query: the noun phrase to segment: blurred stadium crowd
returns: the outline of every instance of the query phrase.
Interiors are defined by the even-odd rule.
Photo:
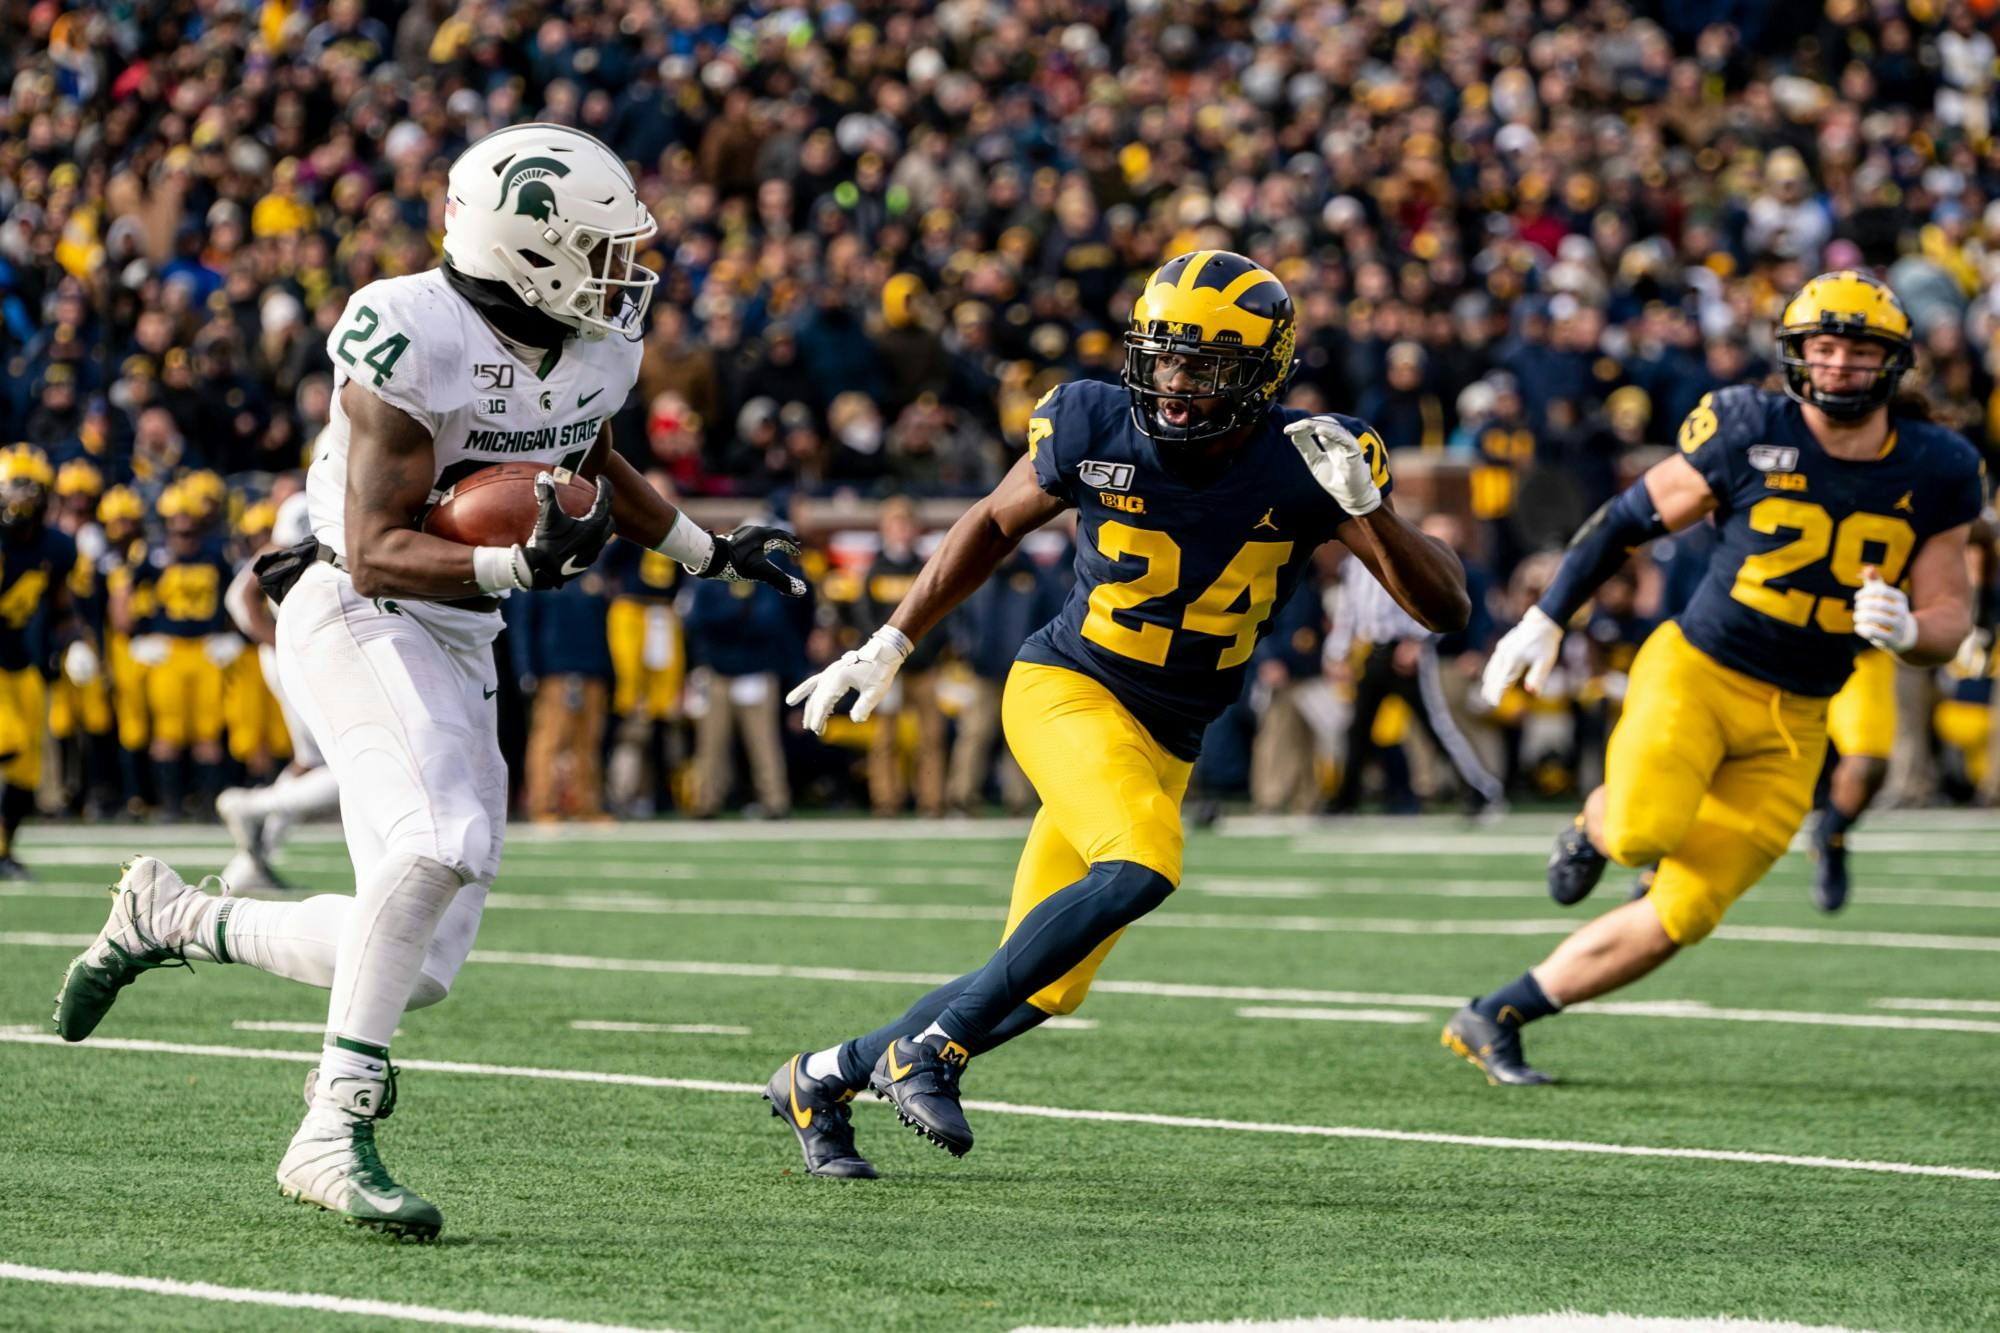
[[[1537,592],[1549,549],[1664,448],[1703,392],[1768,374],[1778,306],[1812,272],[1851,265],[1883,272],[1911,311],[1920,345],[1910,407],[2000,448],[2000,182],[1994,0],[1826,0],[1820,9],[1737,0],[1013,0],[512,0],[169,0],[143,5],[0,2],[0,441],[30,441],[0,479],[44,485],[50,523],[78,542],[74,602],[106,651],[103,677],[81,686],[60,671],[43,595],[0,586],[0,632],[22,645],[0,668],[41,673],[65,761],[40,774],[44,805],[169,810],[283,762],[284,731],[216,591],[178,568],[212,562],[219,580],[257,548],[329,414],[328,332],[355,287],[436,263],[446,165],[473,138],[525,118],[586,127],[631,162],[661,226],[650,264],[662,271],[637,392],[614,420],[616,447],[703,514],[792,513],[811,540],[812,604],[793,609],[749,586],[685,585],[665,558],[612,548],[598,577],[508,607],[525,806],[547,817],[829,802],[924,811],[1030,798],[994,754],[999,676],[1063,591],[1066,537],[1046,531],[906,669],[891,719],[817,743],[784,721],[781,691],[886,616],[953,498],[980,494],[1020,451],[1031,404],[1061,380],[1119,377],[1123,321],[1140,277],[1182,249],[1239,249],[1280,274],[1301,311],[1295,403],[1360,413],[1395,447],[1400,496],[1461,547],[1480,607],[1465,636],[1374,653],[1335,554],[1265,646],[1243,703],[1211,736],[1200,787],[1278,810],[1352,804],[1361,770],[1393,809],[1452,797],[1459,783],[1418,734],[1445,708],[1514,795],[1586,783],[1630,653],[1701,562],[1700,538],[1668,544],[1603,597],[1554,697],[1479,714],[1466,699],[1484,647]],[[1969,653],[1945,673],[1904,672],[1896,800],[2000,796],[1990,654]],[[1989,628],[1996,569],[1979,566]]]

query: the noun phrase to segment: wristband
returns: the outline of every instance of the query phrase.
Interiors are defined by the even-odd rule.
[[[895,660],[899,663],[908,657],[913,650],[913,642],[899,629],[890,625],[884,625],[873,633],[872,640],[894,655]]]
[[[712,557],[716,538],[689,519],[686,514],[677,512],[674,522],[666,536],[652,549],[677,561],[692,573],[705,568]]]
[[[519,545],[509,547],[485,546],[474,548],[473,555],[475,581],[482,591],[489,594],[529,589],[532,585],[532,574]]]

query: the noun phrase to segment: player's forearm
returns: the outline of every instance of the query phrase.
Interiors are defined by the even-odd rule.
[[[1386,504],[1361,517],[1348,519],[1340,531],[1341,539],[1359,556],[1400,606],[1432,632],[1449,633],[1464,628],[1470,617],[1471,605],[1461,561],[1451,547],[1428,536]]]
[[[358,532],[350,521],[348,532],[347,570],[357,592],[366,598],[399,597],[426,600],[455,600],[481,594],[474,567],[474,548],[406,527],[390,527]]]
[[[659,546],[680,516],[680,511],[656,491],[627,459],[613,452],[607,454],[602,463],[602,475],[611,483],[613,532],[619,537],[650,549]]]
[[[1968,607],[1963,603],[1947,602],[1913,611],[1912,615],[1918,630],[1916,641],[1910,648],[1897,655],[1907,664],[1924,668],[1940,666],[1953,660],[1972,626]]]
[[[952,527],[887,622],[914,643],[980,587],[1019,544],[1020,536],[1007,533],[983,502],[967,511]]]

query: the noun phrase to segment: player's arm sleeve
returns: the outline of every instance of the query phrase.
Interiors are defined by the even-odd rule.
[[[1962,448],[1954,450],[1957,465],[1950,474],[1954,479],[1943,488],[1936,516],[1930,525],[1933,532],[1940,532],[1978,520],[1986,508],[1989,497],[1989,480],[1983,458],[1968,444],[1964,444],[1961,437]]]
[[[1669,531],[1657,510],[1643,477],[1599,508],[1575,534],[1557,571],[1537,606],[1559,625],[1566,625],[1604,582],[1620,569],[1638,547]]]
[[[1721,506],[1728,507],[1735,490],[1743,452],[1741,445],[1748,425],[1750,439],[1758,435],[1752,415],[1761,416],[1755,391],[1746,387],[1733,387],[1705,394],[1684,420],[1676,437],[1681,456],[1703,476]]]
[[[361,289],[350,298],[326,345],[336,373],[336,391],[350,380],[418,422],[434,438],[452,413],[470,403],[470,369],[460,364],[464,354],[453,312],[432,309],[423,293],[399,290],[379,281]]]
[[[1063,385],[1052,389],[1041,398],[1032,410],[1027,429],[1027,448],[1037,484],[1047,494],[1070,502],[1074,501],[1073,489],[1076,481],[1076,467],[1081,455],[1079,441],[1086,432],[1080,429],[1078,398],[1082,392],[1077,385]]]

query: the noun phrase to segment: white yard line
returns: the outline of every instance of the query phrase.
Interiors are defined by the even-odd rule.
[[[1235,1012],[1238,1018],[1254,1019],[1303,1020],[1387,1024],[1427,1024],[1436,1022],[1436,1014],[1425,1011],[1371,1008],[1338,1009],[1294,1007],[1251,1007],[1239,1007]]]
[[[0,1262],[0,1279],[74,1288],[133,1291],[154,1295],[233,1304],[261,1306],[453,1327],[514,1331],[518,1333],[670,1333],[664,1330],[550,1318],[452,1310],[404,1303],[312,1293],[272,1291],[113,1273],[57,1270]]]
[[[600,1020],[572,1020],[568,1025],[572,1030],[608,1033],[710,1035],[748,1036],[752,1029],[742,1026],[706,1024],[671,1024],[647,1022]]]
[[[1039,1025],[1046,1030],[1071,1031],[1094,1031],[1100,1026],[1098,1020],[1081,1018],[1064,1015],[1051,1015]]]
[[[1940,998],[1891,997],[1874,999],[1871,1003],[1874,1007],[1896,1010],[1935,1012],[1955,1012],[2000,1014],[2000,1000],[1971,1000]]]
[[[968,1110],[1041,1119],[1144,1125],[1166,1128],[1333,1139],[1366,1140],[1429,1145],[1716,1162],[2000,1182],[2000,1169],[1841,1158],[1738,1150],[1647,1146],[1572,1140],[1513,1138],[1349,1126],[1320,1126],[970,1100],[963,1103]],[[403,1070],[742,1095],[762,1095],[761,1085],[593,1071],[412,1059],[398,1061]],[[0,1043],[59,1047],[76,1054],[116,1051],[303,1063],[318,1060],[317,1050],[292,1051],[107,1038],[72,1045],[51,1034],[0,1033]]]
[[[953,979],[954,974],[684,960],[629,958],[475,949],[469,961],[484,965],[533,967],[567,971],[623,972],[660,975],[806,980],[835,983],[934,986]],[[1274,1008],[1256,1016],[1337,1019],[1355,1012],[1353,1006],[1451,1011],[1464,1004],[1463,996],[1272,987],[1250,987],[1100,978],[1092,984],[1094,993],[1178,999],[1215,1000],[1274,1006],[1344,1006],[1281,1013]],[[1670,1020],[1751,1022],[1909,1031],[2000,1032],[2000,1023],[1968,1019],[1935,1019],[1806,1011],[1717,1008],[1696,1000],[1669,999],[1648,1001],[1600,1001],[1578,1005],[1570,1012],[1586,1016],[1635,1017]],[[2000,1012],[2000,1001],[1877,1000],[1877,1007],[1948,1012]],[[0,946],[75,948],[87,945],[94,936],[0,931]],[[320,1025],[298,1024],[297,1030],[319,1033]]]

